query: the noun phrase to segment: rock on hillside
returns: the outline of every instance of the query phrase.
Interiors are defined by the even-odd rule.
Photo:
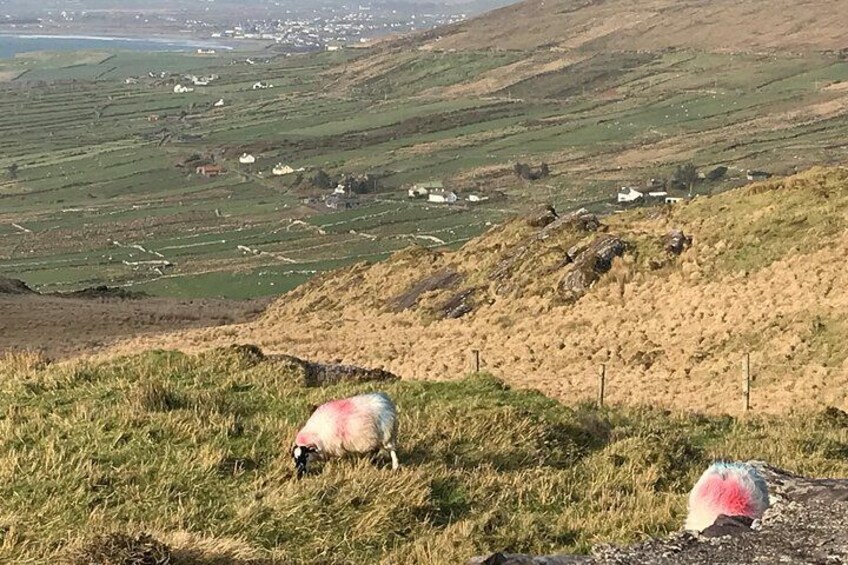
[[[35,292],[27,286],[23,281],[0,276],[0,295],[6,294],[7,295],[28,294],[32,294]]]
[[[720,563],[726,565],[748,565],[754,563],[781,563],[797,565],[848,563],[848,479],[813,479],[797,476],[758,462],[753,462],[769,484],[772,506],[763,517],[761,525],[752,530],[740,524],[725,527],[711,535],[694,536],[688,533],[681,533],[667,539],[653,540],[630,547],[596,547],[592,556],[534,556],[498,553],[472,559],[468,565],[562,565],[578,563],[589,565],[708,565]]]
[[[195,349],[241,341],[255,343],[266,349],[318,360],[382,367],[403,378],[446,379],[459,377],[472,369],[472,349],[481,351],[482,367],[515,386],[533,387],[568,403],[595,397],[598,365],[607,364],[607,397],[610,402],[642,403],[714,412],[737,412],[740,408],[741,359],[749,352],[755,380],[751,400],[754,411],[780,412],[797,406],[848,408],[848,324],[840,313],[848,307],[848,269],[843,268],[848,249],[848,169],[819,169],[666,208],[637,210],[598,219],[585,212],[549,214],[542,222],[519,218],[491,230],[452,253],[411,247],[378,264],[360,264],[320,276],[276,301],[259,321],[225,329],[207,329],[126,345],[130,348],[157,346]],[[591,279],[581,279],[580,296],[563,291],[563,280],[574,281],[575,262],[591,269]]]

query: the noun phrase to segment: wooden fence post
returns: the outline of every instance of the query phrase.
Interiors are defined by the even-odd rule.
[[[598,402],[597,400],[598,406],[601,409],[604,405],[605,386],[606,370],[606,365],[601,363],[599,371]]]
[[[743,410],[747,413],[750,409],[751,374],[750,371],[750,353],[746,353],[743,362]]]
[[[476,349],[472,350],[474,357],[474,361],[475,373],[479,373],[481,368],[480,363],[480,351]]]

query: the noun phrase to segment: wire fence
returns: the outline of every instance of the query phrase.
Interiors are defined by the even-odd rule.
[[[741,405],[743,412],[749,412],[751,409],[751,396],[753,376],[751,370],[751,358],[750,353],[746,353],[742,358],[741,369]],[[607,364],[601,362],[598,366],[596,405],[600,408],[604,406],[607,389]],[[475,373],[479,373],[485,369],[485,360],[480,349],[471,349],[471,368]]]

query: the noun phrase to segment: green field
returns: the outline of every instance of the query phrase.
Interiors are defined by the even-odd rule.
[[[729,180],[699,187],[700,192],[719,191],[743,181],[746,168],[781,173],[812,163],[842,162],[848,130],[841,81],[848,80],[848,63],[827,55],[719,55],[684,52],[593,56],[559,70],[535,74],[484,95],[439,92],[508,67],[524,56],[515,52],[406,53],[364,78],[351,71],[373,54],[354,51],[270,58],[261,53],[255,65],[245,64],[246,53],[211,58],[182,54],[97,53],[45,54],[0,63],[0,190],[0,274],[20,278],[44,291],[69,290],[93,284],[125,285],[164,295],[251,297],[291,288],[315,273],[357,261],[374,261],[408,244],[455,247],[517,211],[548,200],[565,209],[588,204],[600,212],[613,210],[612,197],[619,186],[669,175],[677,164],[691,160],[704,170],[720,164],[730,167]],[[383,179],[384,193],[364,197],[357,209],[335,212],[320,202],[305,207],[291,177],[274,178],[269,169],[279,162],[338,175],[376,173]],[[403,190],[413,182],[441,179],[464,195],[473,192],[497,196],[483,205],[440,206],[407,200]],[[209,180],[177,166],[192,155],[214,156],[228,173]],[[552,177],[528,183],[509,173],[514,161],[551,164]],[[184,73],[219,76],[210,85],[182,95],[172,92]],[[245,151],[257,155],[257,164],[243,167],[236,158]],[[263,91],[250,88],[259,80],[275,85]]]
[[[742,419],[671,413],[651,408],[566,407],[534,391],[514,391],[487,374],[444,383],[409,381],[333,385],[327,388],[304,388],[299,370],[244,348],[211,351],[197,356],[159,350],[104,362],[50,366],[27,354],[0,357],[4,393],[0,399],[0,494],[4,502],[0,520],[0,562],[129,563],[134,551],[133,542],[109,543],[102,536],[150,534],[170,547],[175,563],[464,563],[470,556],[498,550],[517,552],[584,552],[600,541],[627,542],[677,530],[684,520],[687,491],[713,458],[761,458],[792,471],[818,476],[841,476],[847,472],[845,414],[835,410],[780,418],[752,417]],[[314,403],[377,388],[387,391],[398,402],[400,471],[392,472],[384,461],[351,458],[314,466],[304,480],[296,480],[288,449]]]

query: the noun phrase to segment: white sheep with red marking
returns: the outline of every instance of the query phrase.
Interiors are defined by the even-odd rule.
[[[390,453],[393,469],[397,469],[399,464],[396,452],[397,414],[395,404],[384,392],[374,392],[343,399],[332,400],[318,407],[298,433],[292,450],[292,454],[299,478],[305,474],[308,461],[340,457],[346,454],[376,453],[384,449]]]
[[[718,517],[722,514],[729,517],[742,516],[759,520],[769,505],[768,487],[765,481],[753,466],[747,463],[733,462],[715,462],[704,472],[690,493],[688,503],[688,513],[685,525],[686,530],[701,532],[713,525]]]

